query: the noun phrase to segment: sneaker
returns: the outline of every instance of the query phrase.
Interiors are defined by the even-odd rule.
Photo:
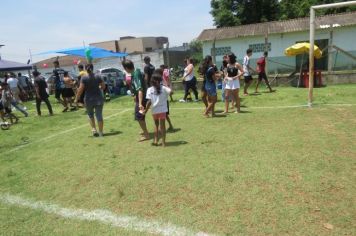
[[[194,102],[199,102],[199,99],[195,99]]]
[[[184,99],[180,99],[179,102],[185,103],[186,101]]]
[[[63,109],[62,112],[67,112],[68,111],[68,107],[67,107]]]

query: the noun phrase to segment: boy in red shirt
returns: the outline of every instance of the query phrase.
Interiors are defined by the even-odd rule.
[[[270,92],[274,92],[276,90],[272,90],[271,86],[270,85],[265,71],[266,59],[268,56],[268,52],[264,52],[264,56],[259,59],[258,59],[257,63],[258,81],[256,87],[255,93],[258,93],[258,88],[261,82],[263,78],[265,82],[267,87],[268,87]]]

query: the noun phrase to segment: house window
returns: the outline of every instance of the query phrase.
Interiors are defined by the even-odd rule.
[[[145,51],[148,52],[152,52],[153,51],[152,47],[147,47],[149,48],[145,48]]]
[[[216,47],[215,50],[215,55],[218,56],[222,56],[230,53],[231,51],[231,47]],[[211,49],[211,55],[213,55],[213,49]]]
[[[265,50],[265,44],[263,43],[259,44],[251,44],[250,43],[249,48],[253,50],[254,53],[260,52],[264,52]],[[268,51],[271,51],[271,43],[268,43]]]

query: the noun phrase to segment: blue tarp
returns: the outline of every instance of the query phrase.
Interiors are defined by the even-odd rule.
[[[95,58],[99,58],[118,57],[124,57],[128,55],[127,53],[114,52],[110,51],[104,49],[91,46],[87,47],[81,47],[71,48],[56,50],[49,51],[37,54],[38,55],[48,54],[57,53],[69,55],[79,56],[82,57],[86,57],[86,50],[89,49],[91,50],[91,57],[95,59]]]
[[[25,70],[29,70],[33,68],[31,67],[33,66],[22,63],[16,62],[5,60],[0,59],[0,71],[14,71]]]

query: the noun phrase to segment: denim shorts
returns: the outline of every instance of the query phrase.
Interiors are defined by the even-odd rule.
[[[212,82],[206,81],[205,85],[205,89],[207,92],[208,96],[217,96],[217,92],[215,82]]]

